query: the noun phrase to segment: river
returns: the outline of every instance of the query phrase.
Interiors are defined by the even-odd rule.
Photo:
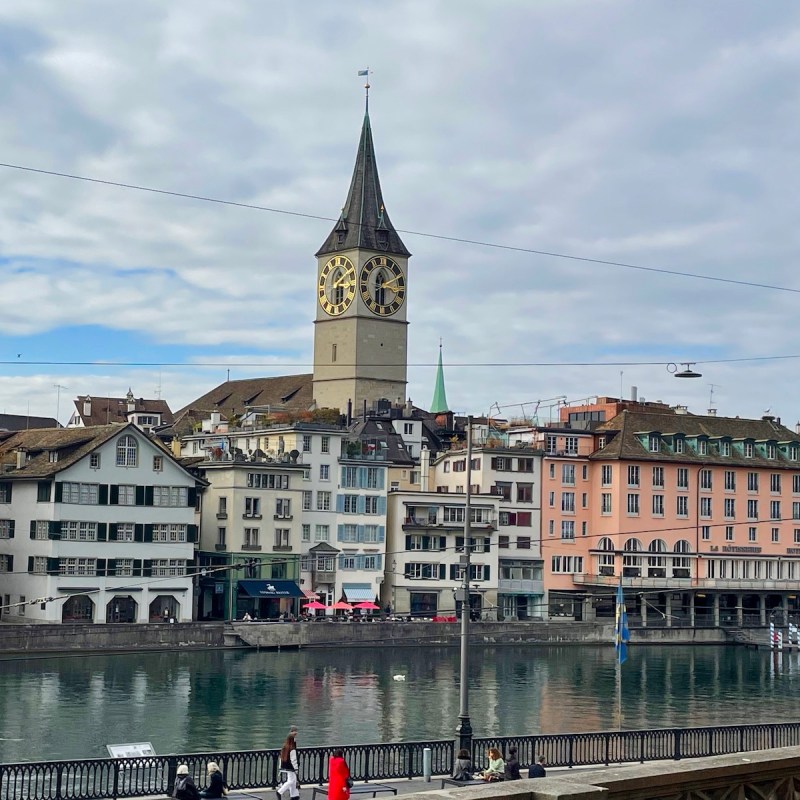
[[[459,652],[449,648],[397,648],[393,649],[269,652],[212,649],[205,651],[96,655],[0,660],[0,760],[4,762],[106,757],[105,744],[151,741],[157,753],[256,749],[279,746],[290,723],[300,726],[299,746],[452,738],[459,710]],[[786,721],[797,720],[800,654],[777,655],[731,647],[649,646],[630,648],[629,660],[622,666],[622,729]],[[470,666],[470,710],[475,736],[603,730],[618,726],[614,650],[610,647],[577,647],[504,646],[472,648]]]

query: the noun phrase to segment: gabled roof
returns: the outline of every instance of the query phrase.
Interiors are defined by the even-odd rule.
[[[378,463],[412,465],[416,463],[406,448],[403,438],[393,427],[391,419],[385,418],[367,418],[366,422],[362,420],[352,424],[350,428],[350,438],[365,442],[379,442],[385,446],[385,460]]]
[[[188,412],[195,422],[198,414],[204,414],[203,419],[212,411],[218,411],[227,418],[233,415],[240,416],[245,412],[247,406],[274,406],[294,410],[307,410],[313,405],[312,387],[313,379],[312,373],[295,375],[245,379],[226,381],[176,412],[176,419],[185,420]]]
[[[74,401],[76,411],[85,426],[99,426],[114,423],[126,423],[128,419],[128,399],[124,397],[96,397],[88,396],[78,396]],[[160,415],[162,424],[170,424],[173,420],[173,415],[166,401],[158,399],[133,398],[134,407],[133,411],[137,413],[151,413]],[[88,398],[90,402],[90,414],[84,415],[84,405]]]
[[[411,256],[391,222],[384,206],[375,156],[369,114],[365,113],[353,175],[347,197],[338,221],[318,251],[317,256],[358,248],[377,251],[406,257]]]
[[[54,418],[9,414],[0,414],[0,431],[15,431],[26,430],[36,428],[56,428],[60,427],[58,421]]]

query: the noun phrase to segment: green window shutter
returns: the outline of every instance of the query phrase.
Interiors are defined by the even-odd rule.
[[[365,536],[365,527],[363,524],[357,526],[357,542],[364,542]]]
[[[343,488],[345,485],[345,477],[346,471],[345,473],[346,468],[345,467],[341,467],[340,474],[340,484]]]
[[[27,568],[28,573],[33,573],[34,567],[34,557],[29,555],[28,560],[28,570]]]
[[[144,535],[143,542],[153,542],[153,524],[144,524],[144,529],[143,533]]]
[[[337,527],[337,541],[343,541],[344,529],[344,525],[342,524],[338,524]]]
[[[106,576],[112,576],[116,575],[116,559],[108,559],[106,567]]]
[[[15,536],[15,519],[14,521],[13,519],[9,521],[9,539],[13,539]]]
[[[367,488],[367,467],[358,467],[358,488]]]
[[[490,580],[491,570],[490,565],[486,565],[485,567],[484,565],[484,580]]]
[[[119,486],[115,484],[110,485],[110,499],[109,501],[111,505],[118,505],[119,499]]]
[[[385,540],[385,526],[380,525],[382,526],[378,526],[378,541],[380,542],[384,542]]]
[[[383,569],[383,556],[381,555],[377,555],[376,558],[376,567],[379,571]]]
[[[47,573],[50,575],[59,575],[59,559],[54,557],[48,557],[47,560]]]
[[[344,512],[344,495],[338,493],[336,500],[336,511],[340,513]]]
[[[382,469],[378,469],[378,488],[383,489],[385,485],[385,478],[386,470]]]
[[[30,525],[30,537],[31,539],[35,539],[36,535],[36,520],[31,520]]]
[[[55,503],[62,503],[63,490],[63,486],[62,482],[55,482]]]
[[[386,514],[387,507],[386,496],[379,496],[377,506],[378,510],[378,514],[382,515]]]
[[[197,491],[196,487],[190,487],[187,493],[188,495],[187,506],[191,508],[195,508],[197,501]]]
[[[108,541],[117,541],[117,523],[109,523],[108,532]]]
[[[97,559],[96,564],[96,576],[104,576],[107,574],[106,570],[106,566],[107,562],[106,559]]]
[[[135,490],[135,503],[137,506],[141,506],[145,505],[145,487],[136,485]]]
[[[107,523],[102,522],[98,523],[97,530],[97,541],[107,541]]]
[[[458,564],[450,564],[450,581],[454,581],[458,580]]]
[[[144,559],[142,567],[142,577],[152,577],[152,560],[148,559]]]
[[[357,513],[365,513],[366,507],[366,499],[364,495],[358,495],[357,502]]]
[[[446,577],[446,565],[444,564],[439,564],[439,579],[445,579]]]
[[[133,576],[141,576],[143,567],[142,560],[138,559],[134,559],[133,564]]]
[[[145,486],[145,493],[144,506],[153,506],[154,495],[153,486]]]
[[[411,549],[411,537],[410,535],[406,535],[405,540],[405,549],[408,551],[412,550]]]
[[[137,523],[134,527],[134,542],[144,542],[144,525]]]
[[[196,543],[198,540],[198,526],[194,524],[189,524],[187,527],[187,541],[191,543]]]
[[[98,505],[108,505],[109,495],[109,488],[107,484],[99,484],[98,501]]]

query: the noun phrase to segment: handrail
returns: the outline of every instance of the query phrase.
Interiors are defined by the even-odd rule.
[[[171,794],[178,764],[185,763],[202,788],[209,761],[218,762],[230,789],[252,789],[277,786],[279,779],[279,749],[180,754],[137,758],[72,760],[0,764],[0,800],[98,800]],[[477,770],[485,764],[487,748],[496,746],[504,754],[515,745],[519,762],[526,767],[543,755],[549,765],[556,767],[598,766],[618,763],[693,758],[800,745],[800,722],[676,728],[472,738],[472,756]],[[432,774],[451,774],[456,748],[453,739],[412,742],[363,744],[341,747],[355,781],[411,779],[423,775],[423,750],[432,749]],[[324,785],[328,779],[328,761],[334,747],[300,749],[299,754],[299,783]]]

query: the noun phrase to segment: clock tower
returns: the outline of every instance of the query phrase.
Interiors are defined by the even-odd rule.
[[[394,402],[404,403],[407,380],[407,268],[410,255],[391,222],[384,206],[375,157],[368,109],[364,118],[354,171],[345,203],[338,221],[316,254],[318,260],[314,349],[313,394],[317,406],[347,410],[348,401],[352,401],[353,413],[360,413],[365,400],[369,408],[375,400],[384,398]]]

